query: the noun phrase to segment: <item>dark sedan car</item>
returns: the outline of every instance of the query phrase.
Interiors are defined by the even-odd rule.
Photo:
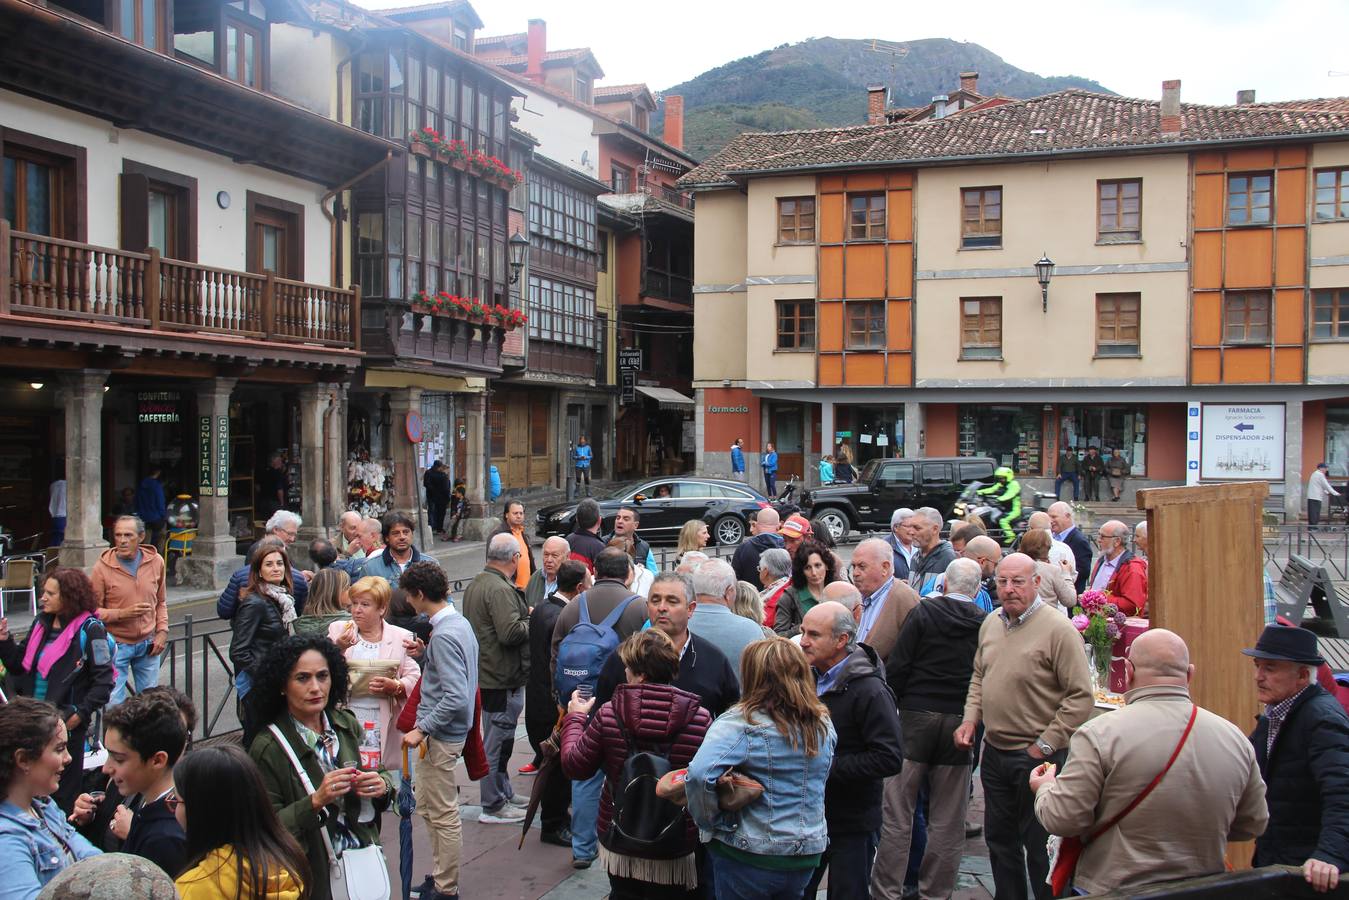
[[[771,504],[769,499],[745,483],[723,479],[688,477],[664,477],[629,484],[605,497],[597,497],[602,517],[601,533],[611,533],[616,511],[623,506],[631,506],[639,511],[640,520],[639,535],[652,544],[674,544],[685,521],[698,518],[708,524],[712,544],[737,545],[747,534],[750,515]],[[555,535],[564,536],[572,531],[577,501],[545,507],[537,512],[536,536],[540,539]]]

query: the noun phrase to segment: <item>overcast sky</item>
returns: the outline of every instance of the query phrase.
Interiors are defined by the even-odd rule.
[[[953,3],[834,0],[827,2],[740,0],[588,0],[584,3],[537,0],[473,0],[488,34],[523,31],[530,16],[546,19],[550,49],[590,46],[605,71],[604,83],[646,82],[653,90],[665,89],[727,62],[783,44],[813,37],[872,38],[894,41],[941,37],[978,43],[1015,66],[1043,75],[1074,75],[1091,78],[1122,95],[1159,98],[1161,80],[1180,77],[1184,101],[1206,103],[1232,103],[1238,89],[1255,88],[1259,101],[1349,95],[1349,0],[1038,0],[1016,3],[969,0]],[[406,5],[415,0],[355,0],[368,8]]]

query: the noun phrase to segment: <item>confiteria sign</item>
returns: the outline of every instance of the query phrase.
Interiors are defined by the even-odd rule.
[[[709,413],[721,413],[742,414],[750,412],[748,406],[708,406],[705,410]]]

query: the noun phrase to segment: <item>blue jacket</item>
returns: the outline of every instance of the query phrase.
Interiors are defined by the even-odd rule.
[[[827,732],[815,757],[807,757],[801,749],[794,749],[767,716],[757,715],[749,722],[735,706],[713,722],[688,769],[686,789],[688,811],[699,828],[703,843],[714,839],[744,852],[778,856],[804,856],[823,852],[829,842],[824,814],[825,790],[832,764],[836,737],[833,725],[826,720]],[[725,813],[719,808],[715,781],[731,767],[759,781],[765,788],[763,796],[737,813]]]
[[[239,604],[240,595],[248,581],[249,567],[245,566],[233,574],[217,601],[217,614],[220,619],[233,620]],[[308,582],[300,571],[292,566],[291,573],[293,591],[292,595],[295,601],[295,609],[297,616],[302,614],[308,591]]]
[[[69,849],[77,861],[101,853],[66,821],[64,813],[52,799],[35,799],[34,808],[41,814],[47,830],[43,829],[32,817],[8,801],[0,802],[0,859],[5,863],[5,877],[0,880],[0,900],[33,900],[44,886],[65,868],[61,844],[51,836],[56,835]]]
[[[776,451],[772,451],[763,455],[761,459],[761,466],[765,472],[772,473],[776,473],[778,469],[778,455]]]
[[[737,445],[732,445],[730,452],[732,473],[743,473],[745,470],[745,461],[743,451],[741,447]]]
[[[363,576],[383,577],[389,584],[391,589],[397,589],[401,575],[401,570],[392,558],[390,549],[386,546],[379,555],[366,559],[363,571]],[[432,559],[412,546],[412,555],[407,565],[424,560]]]
[[[137,515],[147,524],[163,523],[167,517],[167,507],[163,483],[148,475],[139,485],[136,492],[134,503]]]
[[[575,446],[575,468],[589,468],[593,454],[591,446],[587,444]]]

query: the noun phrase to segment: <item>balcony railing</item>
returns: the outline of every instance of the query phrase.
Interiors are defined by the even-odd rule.
[[[274,277],[216,268],[161,257],[156,249],[142,254],[10,230],[8,223],[0,220],[0,313],[147,328],[155,332],[212,333],[271,341],[359,349],[360,289],[345,290]]]
[[[363,322],[364,331],[363,348],[367,355],[376,359],[387,358],[397,363],[438,366],[497,375],[502,371],[501,354],[505,338],[505,330],[493,324],[427,314],[416,310],[404,299],[371,298],[364,309]]]
[[[646,182],[643,186],[644,191],[654,197],[666,203],[690,210],[694,210],[694,196],[690,193],[682,192],[657,183]]]

